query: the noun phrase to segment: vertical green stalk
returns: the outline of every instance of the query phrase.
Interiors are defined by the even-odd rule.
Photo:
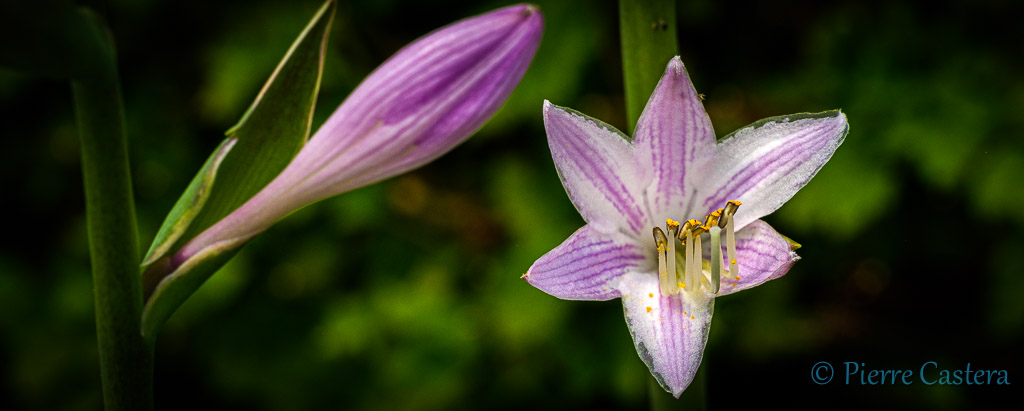
[[[140,324],[142,303],[139,270],[139,254],[125,130],[125,122],[113,43],[96,17],[86,12],[86,19],[90,23],[90,60],[72,83],[75,112],[81,147],[90,255],[91,259],[98,344],[104,401],[107,410],[152,410],[152,347],[143,341]]]
[[[676,31],[676,6],[674,0],[619,0],[620,30],[627,117],[629,134],[632,135],[637,121],[649,97],[653,91],[671,58],[678,54]]]

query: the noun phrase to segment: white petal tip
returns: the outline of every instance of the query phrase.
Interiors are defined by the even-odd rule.
[[[680,56],[677,55],[672,58],[668,64],[666,71],[671,70],[677,75],[682,74],[685,70],[684,64],[682,62]]]

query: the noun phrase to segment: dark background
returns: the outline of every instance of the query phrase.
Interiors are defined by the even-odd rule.
[[[931,2],[705,2],[679,2],[679,50],[720,136],[766,116],[840,108],[848,115],[851,134],[814,181],[766,221],[802,245],[800,260],[785,278],[718,300],[704,364],[711,407],[770,406],[859,409],[880,406],[933,409],[1018,408],[1024,376],[1020,352],[1024,338],[1024,189],[1024,57],[1022,11],[1013,1]],[[546,20],[545,36],[533,65],[509,102],[476,136],[426,168],[304,208],[253,241],[174,315],[159,337],[156,354],[157,409],[218,408],[256,410],[518,408],[645,408],[649,402],[649,374],[633,348],[618,302],[569,302],[550,297],[518,279],[531,263],[582,225],[553,168],[540,116],[543,98],[625,128],[615,1],[538,1]],[[0,239],[0,409],[99,410],[101,402],[79,159],[69,86],[64,82],[0,68],[0,184],[5,218]],[[107,19],[118,44],[142,249],[202,162],[239,117],[320,2],[316,1],[118,1],[91,4]],[[431,29],[508,3],[394,1],[340,2],[328,50],[315,124],[319,124],[372,69],[400,47]],[[809,369],[819,361],[864,363],[871,369],[918,369],[929,360],[943,369],[1008,369],[1010,386],[852,385],[812,383]]]

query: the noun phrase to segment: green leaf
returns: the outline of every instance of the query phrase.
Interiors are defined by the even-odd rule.
[[[141,268],[143,272],[143,291],[148,296],[162,277],[162,273],[157,270],[146,270],[149,266],[166,255],[181,237],[208,200],[220,166],[226,156],[237,142],[237,138],[229,137],[222,142],[202,167],[165,219],[142,263]]]
[[[168,317],[211,275],[231,258],[242,244],[231,244],[207,250],[174,267],[169,254],[188,240],[208,228],[248,200],[283,170],[303,145],[309,135],[314,107],[321,79],[325,48],[336,5],[334,0],[328,0],[317,12],[289,49],[252,104],[237,124],[227,131],[228,138],[208,160],[165,220],[142,265],[144,289],[148,296],[143,314],[143,332],[150,341]]]

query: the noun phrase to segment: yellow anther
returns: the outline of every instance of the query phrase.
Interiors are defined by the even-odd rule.
[[[721,214],[718,210],[711,212],[706,218],[704,224],[705,230],[709,231],[711,226],[717,225],[719,219]]]
[[[703,225],[698,224],[693,227],[693,232],[694,236],[698,236],[705,233],[709,231],[710,227],[703,226]]]
[[[692,314],[690,317],[691,320],[695,319],[695,318]]]
[[[723,210],[723,217],[730,218],[734,215],[738,208],[742,203],[738,201],[734,200],[728,200]]]
[[[732,259],[730,262],[730,264],[736,264],[737,262],[737,260],[736,259]]]
[[[676,227],[680,225],[681,224],[677,221],[670,219],[672,218],[667,218],[666,220],[666,224],[670,227],[676,226]]]
[[[685,289],[686,285],[685,283],[681,282],[677,282],[678,287],[681,288]]]
[[[648,307],[650,306],[646,307],[646,310],[648,313],[652,311],[652,307]]]
[[[696,220],[687,220],[678,230],[676,234],[676,238],[680,240],[684,245],[686,242],[686,233],[691,231],[693,226],[692,222]]]
[[[736,276],[735,278],[736,280],[740,280],[742,278],[740,276]]]
[[[649,297],[652,298],[653,298],[654,294],[653,296],[653,293],[649,293]]]

